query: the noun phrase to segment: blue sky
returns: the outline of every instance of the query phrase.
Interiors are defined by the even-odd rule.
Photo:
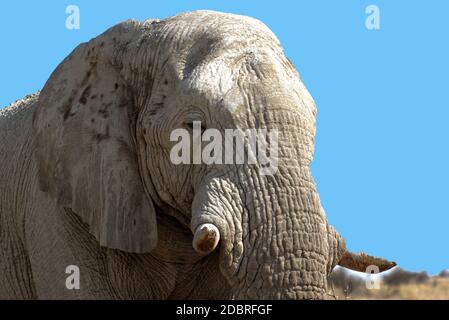
[[[317,104],[318,116],[315,160],[312,168],[329,220],[346,239],[349,249],[386,257],[411,270],[426,270],[433,274],[449,266],[449,204],[448,200],[449,162],[449,103],[448,99],[449,45],[448,1],[381,1],[377,0],[327,1],[263,1],[259,0],[229,1],[69,1],[17,1],[2,2],[0,9],[0,82],[1,86],[0,103],[2,107],[25,95],[41,88],[56,65],[80,43],[90,39],[116,23],[126,19],[164,18],[180,12],[198,9],[208,9],[248,15],[259,19],[269,26],[279,38],[287,55],[296,66]],[[371,3],[380,8],[380,30],[368,30],[365,26],[365,9]],[[80,9],[80,30],[65,29],[66,7],[75,3]]]

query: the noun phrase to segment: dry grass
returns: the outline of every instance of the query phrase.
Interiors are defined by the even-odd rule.
[[[341,289],[337,289],[334,291],[337,299],[362,300],[368,299],[381,300],[449,300],[449,278],[432,277],[427,281],[423,283],[413,284],[391,285],[381,285],[380,289],[375,289],[369,290],[364,288],[348,294]]]

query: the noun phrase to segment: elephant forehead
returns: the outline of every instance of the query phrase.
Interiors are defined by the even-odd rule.
[[[182,14],[162,21],[157,25],[157,31],[152,35],[159,40],[158,45],[163,53],[168,59],[175,56],[178,63],[185,63],[185,73],[191,71],[197,64],[206,60],[210,60],[222,56],[232,55],[232,53],[244,50],[251,51],[256,51],[263,48],[268,49],[274,52],[278,55],[282,55],[283,51],[278,40],[268,27],[256,20],[248,17],[241,16],[208,11],[201,11],[197,12]],[[150,41],[154,38],[150,37]]]
[[[229,39],[233,34],[239,36],[239,38],[247,38],[249,34],[251,38],[262,36],[269,38],[274,42],[279,43],[278,39],[274,34],[265,24],[258,20],[247,16],[225,13],[207,10],[200,10],[177,15],[173,17],[166,19],[167,23],[171,24],[172,23],[179,26],[183,29],[183,33],[195,30],[205,30],[210,37],[222,39]]]
[[[195,96],[199,93],[206,96],[208,100],[215,101],[219,100],[222,97],[233,87],[235,80],[235,76],[231,67],[220,60],[217,60],[197,67],[192,70],[187,77],[183,78],[180,82],[180,90],[183,95]]]

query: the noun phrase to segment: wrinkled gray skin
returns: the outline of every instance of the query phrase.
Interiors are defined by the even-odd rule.
[[[127,21],[110,29],[98,37],[77,47],[56,69],[40,93],[26,98],[0,112],[0,162],[0,298],[83,299],[182,298],[242,298],[321,299],[327,297],[327,276],[346,252],[344,241],[327,222],[309,167],[313,157],[316,108],[293,65],[287,60],[277,39],[265,25],[251,18],[205,11],[179,15],[165,20]],[[170,149],[176,142],[169,142],[169,133],[176,128],[188,128],[193,120],[200,120],[206,128],[263,128],[279,130],[279,171],[273,176],[261,175],[258,165],[173,165],[169,158]],[[203,223],[212,223],[220,232],[220,246],[209,254],[199,254],[192,247],[193,232]],[[66,290],[67,265],[79,265],[81,273],[81,290]]]

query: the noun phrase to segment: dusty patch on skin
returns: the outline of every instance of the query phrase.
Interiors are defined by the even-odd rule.
[[[111,103],[107,103],[109,104],[104,104],[98,111],[99,114],[102,115],[103,118],[106,119],[108,118],[109,114],[108,108],[113,104]]]
[[[79,92],[79,89],[85,86],[88,82],[91,77],[92,73],[92,69],[96,66],[96,62],[91,62],[90,65],[91,65],[91,69],[87,71],[83,79],[82,79],[80,87],[76,90],[73,91],[67,102],[63,106],[59,108],[60,111],[63,116],[63,121],[67,120],[70,116],[72,116],[76,114],[72,112],[73,103],[75,95]],[[91,88],[89,84],[83,91],[80,98],[79,98],[78,102],[84,105],[87,103],[87,99],[89,95]]]
[[[110,138],[109,129],[109,124],[106,128],[106,131],[103,133],[96,133],[95,136],[95,140],[99,143]]]
[[[70,97],[66,104],[65,104],[60,108],[60,112],[61,112],[63,116],[63,120],[65,121],[69,117],[71,113],[71,109],[73,100],[73,97]]]
[[[87,103],[87,99],[89,96],[91,87],[90,85],[86,87],[82,93],[80,98],[79,101],[82,105],[85,105]]]

